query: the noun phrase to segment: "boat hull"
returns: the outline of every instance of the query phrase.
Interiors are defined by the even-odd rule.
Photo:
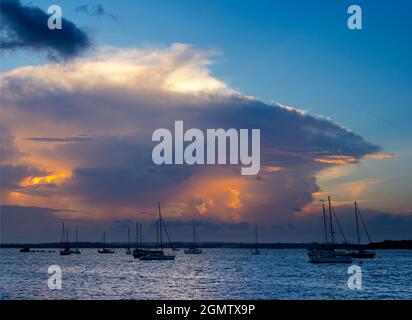
[[[319,264],[327,264],[348,263],[352,263],[352,257],[350,254],[338,252],[330,251],[321,251],[317,250],[315,251],[313,250],[308,252],[309,261],[310,263]]]
[[[139,258],[146,255],[159,254],[159,255],[163,253],[161,251],[149,250],[145,250],[135,249],[134,251],[133,249],[133,254],[134,258]]]
[[[192,249],[188,249],[184,250],[184,253],[187,254],[202,254],[202,250],[197,248],[190,248]]]
[[[98,250],[98,253],[101,254],[114,254],[114,250],[111,250],[105,249],[103,250]]]
[[[146,261],[150,261],[157,260],[155,261],[164,260],[175,260],[175,256],[171,255],[159,255],[155,254],[153,255],[147,254],[149,255],[144,255],[139,258],[141,260]]]
[[[352,253],[352,257],[358,259],[371,259],[375,258],[376,254],[375,252],[361,251],[360,252],[356,252]]]

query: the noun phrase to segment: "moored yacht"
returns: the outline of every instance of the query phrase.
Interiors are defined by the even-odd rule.
[[[193,226],[193,242],[191,247],[187,249],[184,250],[184,253],[187,254],[202,254],[202,249],[196,247],[196,228],[194,224]]]
[[[344,250],[337,250],[335,243],[333,226],[332,211],[333,210],[331,204],[330,197],[328,197],[329,211],[330,240],[330,243],[328,238],[327,217],[326,219],[325,205],[322,203],[323,220],[325,240],[325,243],[312,247],[308,251],[309,262],[318,264],[323,263],[352,263],[352,257],[350,253]],[[341,229],[344,240],[345,238]],[[337,218],[336,213],[335,216]]]
[[[68,238],[68,227],[67,225],[65,229],[64,221],[62,225],[61,245],[60,255],[64,256],[69,255],[70,255],[72,251],[70,250]]]
[[[131,255],[132,253],[132,251],[130,247],[130,228],[128,225],[128,239],[127,246],[125,254],[127,255]]]
[[[258,240],[257,229],[257,225],[255,222],[255,247],[252,251],[252,255],[260,255],[260,251],[258,249]]]
[[[80,251],[78,247],[78,229],[76,224],[76,229],[75,233],[76,243],[75,241],[76,245],[76,249],[72,251],[71,252],[71,253],[76,254],[80,254]]]
[[[356,201],[355,200],[354,205],[356,222],[357,236],[358,244],[358,248],[356,251],[352,251],[350,255],[354,258],[361,259],[370,259],[375,257],[376,253],[372,250],[367,250],[361,247],[361,242],[359,228],[359,218],[360,218],[366,234],[370,243],[371,243],[371,239],[365,223],[358,206]]]
[[[149,261],[152,260],[175,260],[175,255],[167,254],[164,252],[163,247],[163,229],[164,229],[168,238],[170,244],[171,246],[171,244],[170,239],[168,235],[167,230],[162,220],[160,204],[159,202],[158,207],[158,216],[159,214],[158,220],[156,224],[157,238],[157,250],[145,250],[146,252],[138,258],[141,260]]]
[[[98,253],[103,254],[113,254],[115,252],[114,249],[106,248],[106,234],[104,231],[103,236],[103,245],[101,249],[98,249]]]

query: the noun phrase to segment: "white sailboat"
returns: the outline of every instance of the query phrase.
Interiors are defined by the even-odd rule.
[[[193,226],[193,243],[191,247],[189,248],[184,250],[184,253],[187,254],[202,254],[202,249],[196,247],[196,228],[194,224]]]
[[[64,256],[72,254],[69,246],[68,235],[68,227],[67,225],[65,229],[65,225],[63,221],[62,227],[61,246],[60,255]]]
[[[103,242],[102,249],[98,249],[98,253],[103,254],[113,254],[115,251],[113,249],[107,248],[105,247],[106,243],[106,232],[104,232],[103,235]]]
[[[71,252],[71,253],[76,254],[80,254],[80,252],[78,246],[78,228],[76,224],[75,234],[76,248],[76,249],[72,251]]]
[[[365,223],[362,216],[356,201],[355,200],[354,205],[356,221],[357,236],[358,244],[358,250],[355,251],[351,253],[353,258],[362,259],[369,259],[374,258],[376,255],[375,251],[363,249],[361,246],[361,242],[359,228],[359,218],[360,218],[366,234],[370,244],[371,240],[371,239]]]
[[[127,243],[128,246],[125,253],[127,255],[131,255],[132,253],[132,251],[130,247],[130,228],[129,225],[127,229],[128,231],[128,243],[127,241],[128,245]]]
[[[157,250],[149,251],[138,258],[141,260],[149,261],[152,260],[175,260],[175,255],[167,254],[164,252],[163,245],[163,239],[162,235],[163,233],[163,229],[164,229],[168,238],[170,244],[170,239],[168,236],[167,230],[162,220],[160,204],[159,202],[158,207],[158,216],[159,214],[158,220],[156,224],[157,232]]]
[[[325,207],[322,203],[323,214],[323,218],[325,237],[325,243],[314,247],[309,249],[308,252],[309,262],[317,264],[326,263],[352,263],[352,256],[344,251],[336,250],[335,245],[333,225],[332,214],[332,208],[330,198],[328,196],[329,212],[330,231],[331,237],[331,243],[328,242],[328,232],[327,228]]]
[[[260,251],[258,249],[258,238],[257,229],[257,225],[255,222],[255,247],[252,251],[252,255],[259,255],[260,253]]]

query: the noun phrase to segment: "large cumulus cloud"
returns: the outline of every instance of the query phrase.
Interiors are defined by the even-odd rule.
[[[44,159],[57,170],[60,165],[71,168],[72,177],[58,187],[62,196],[76,197],[77,203],[107,214],[131,215],[138,208],[148,208],[158,201],[165,203],[171,216],[178,218],[206,218],[223,221],[286,221],[297,211],[312,201],[312,194],[318,190],[315,177],[318,172],[332,165],[357,162],[364,156],[378,151],[379,147],[367,142],[357,134],[324,117],[316,117],[295,109],[278,104],[267,104],[255,98],[245,96],[211,75],[209,65],[215,52],[198,50],[186,45],[177,44],[167,48],[127,49],[103,48],[96,57],[77,59],[68,64],[51,64],[35,67],[25,67],[2,74],[3,105],[7,120],[21,138],[30,137],[30,151],[33,158]],[[237,166],[155,166],[151,159],[152,142],[151,135],[156,128],[173,128],[174,120],[183,120],[186,128],[261,128],[262,171],[255,177],[242,177]],[[79,141],[63,138],[77,136],[83,134],[91,138]],[[37,124],[42,122],[41,133]],[[35,136],[41,137],[37,142]]]

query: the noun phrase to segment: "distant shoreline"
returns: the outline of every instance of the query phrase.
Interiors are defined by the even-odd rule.
[[[390,240],[386,240],[381,242],[374,242],[367,245],[360,245],[364,248],[375,249],[403,249],[412,250],[412,240],[398,240],[394,241]],[[256,247],[255,243],[216,242],[215,242],[201,242],[196,243],[196,247],[203,248],[217,248],[240,249],[250,249]],[[261,249],[307,249],[317,243],[259,243],[257,247]],[[8,243],[0,244],[0,248],[15,248],[19,249],[24,247],[35,248],[60,248],[62,244],[54,242],[56,243]],[[100,248],[104,245],[100,242],[80,242],[76,245],[75,243],[70,243],[70,247],[87,248]],[[135,247],[137,243],[116,242],[111,243],[106,243],[104,247],[111,248],[125,248],[129,246]],[[193,242],[173,242],[172,245],[175,248],[186,248],[191,246]],[[156,243],[146,242],[139,245],[139,247],[148,248],[152,248],[156,247]],[[358,244],[337,244],[338,247],[353,248],[358,248]],[[170,248],[170,244],[164,244],[164,248]]]

